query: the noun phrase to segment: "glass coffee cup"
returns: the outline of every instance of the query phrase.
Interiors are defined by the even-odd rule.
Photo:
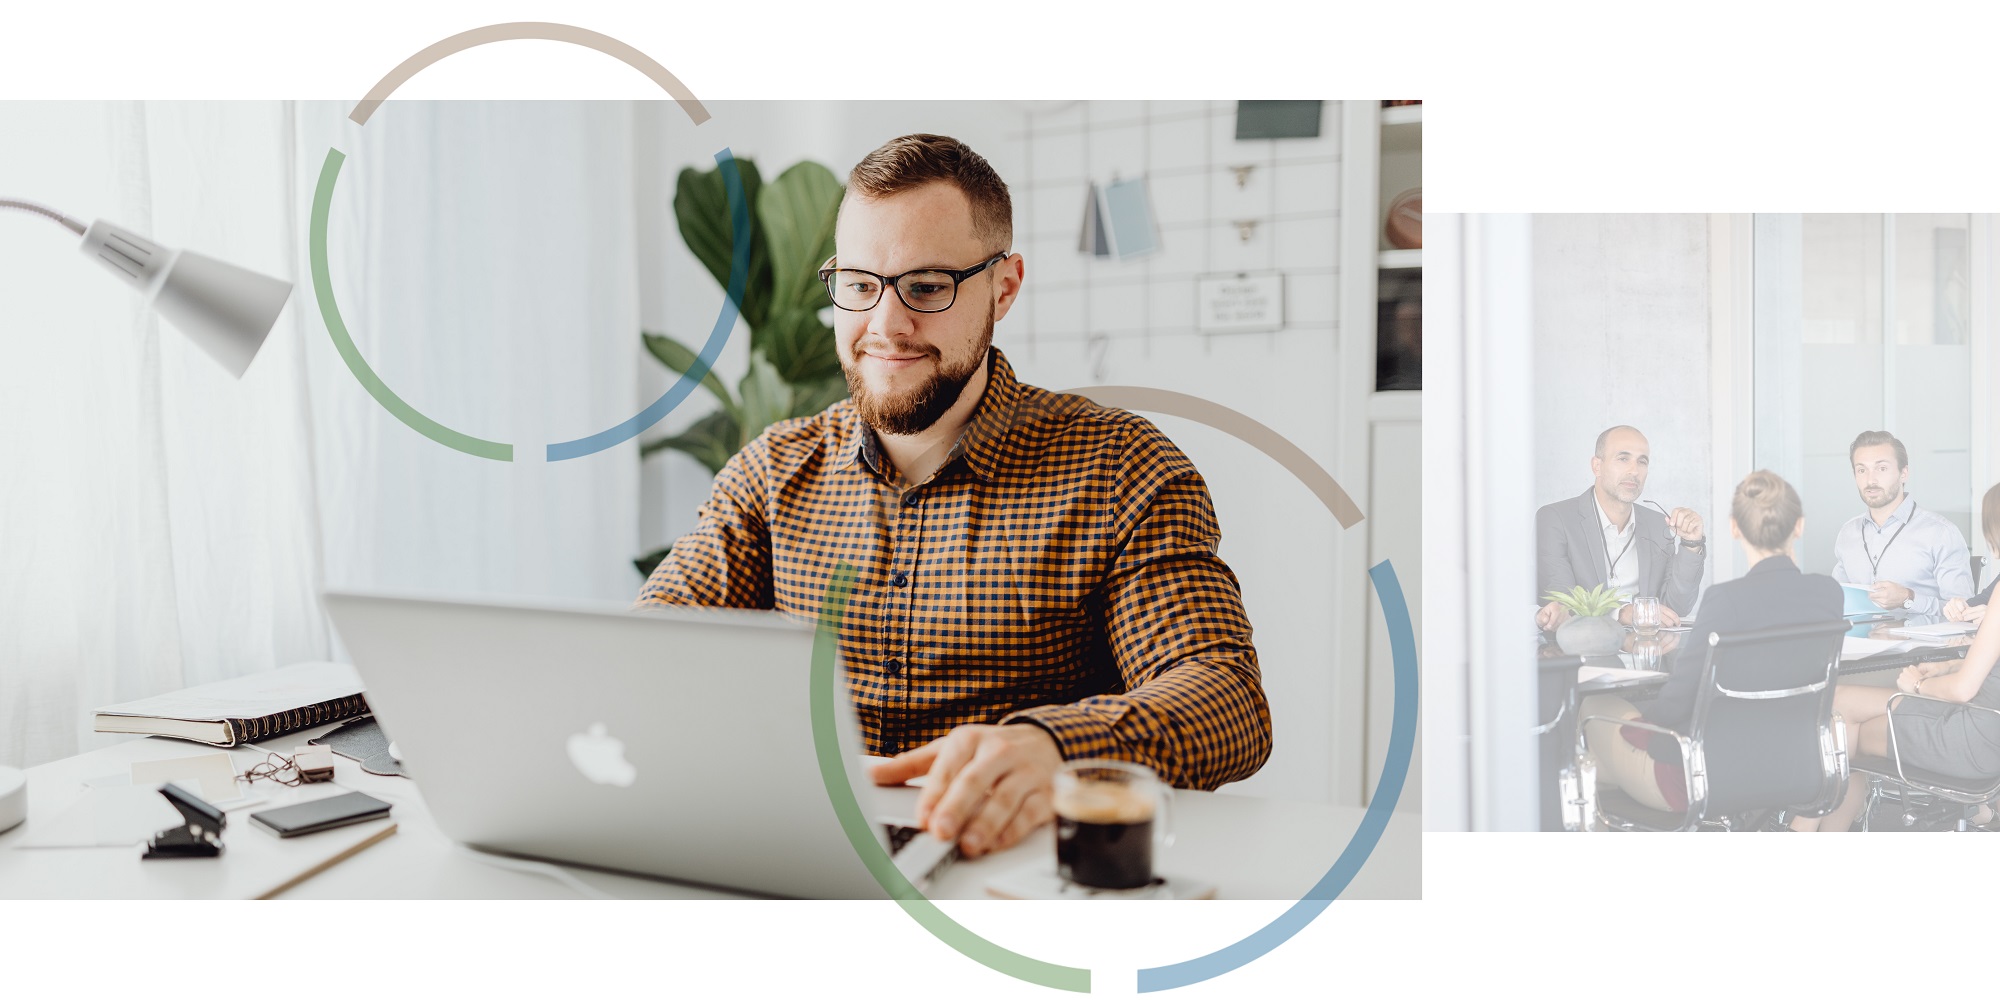
[[[1149,767],[1128,762],[1101,758],[1066,762],[1055,775],[1054,802],[1058,875],[1067,882],[1098,889],[1135,889],[1154,884],[1154,849],[1172,845],[1171,817],[1172,791]]]

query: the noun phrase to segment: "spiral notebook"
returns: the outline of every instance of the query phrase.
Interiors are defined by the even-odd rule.
[[[361,680],[351,665],[331,662],[307,662],[135,701],[101,707],[95,711],[94,728],[97,732],[160,735],[226,747],[368,713]]]

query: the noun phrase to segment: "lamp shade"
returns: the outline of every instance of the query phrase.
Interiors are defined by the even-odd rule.
[[[193,252],[162,247],[148,239],[99,219],[83,235],[81,250],[144,294],[146,303],[236,378],[243,375],[289,299],[291,283]]]

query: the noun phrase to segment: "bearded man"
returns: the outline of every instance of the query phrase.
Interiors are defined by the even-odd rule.
[[[841,561],[858,571],[838,633],[843,666],[868,751],[893,758],[875,766],[874,781],[894,785],[927,774],[916,821],[970,857],[1005,848],[1052,818],[1052,777],[1065,759],[1112,757],[1146,764],[1175,786],[1207,789],[1254,774],[1271,752],[1270,715],[1236,577],[1216,555],[1220,531],[1204,481],[1180,449],[1141,416],[1021,383],[992,339],[995,325],[1019,300],[1026,275],[1022,255],[1011,252],[1011,202],[1005,184],[983,157],[950,137],[919,134],[897,138],[866,156],[850,173],[835,232],[836,256],[821,270],[835,314],[834,333],[851,396],[814,416],[774,424],[724,466],[691,534],[679,540],[647,582],[638,603],[771,608],[815,618]]]

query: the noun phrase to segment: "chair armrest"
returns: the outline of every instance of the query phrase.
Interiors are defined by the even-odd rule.
[[[1577,724],[1577,751],[1579,756],[1588,751],[1584,736],[1589,722],[1600,721],[1622,726],[1629,726],[1673,738],[1678,745],[1683,763],[1682,772],[1687,808],[1684,818],[1696,815],[1698,805],[1695,784],[1697,776],[1704,770],[1702,758],[1690,738],[1668,727],[1642,721],[1597,715],[1579,717]],[[1700,795],[1700,811],[1705,811],[1705,789]]]

